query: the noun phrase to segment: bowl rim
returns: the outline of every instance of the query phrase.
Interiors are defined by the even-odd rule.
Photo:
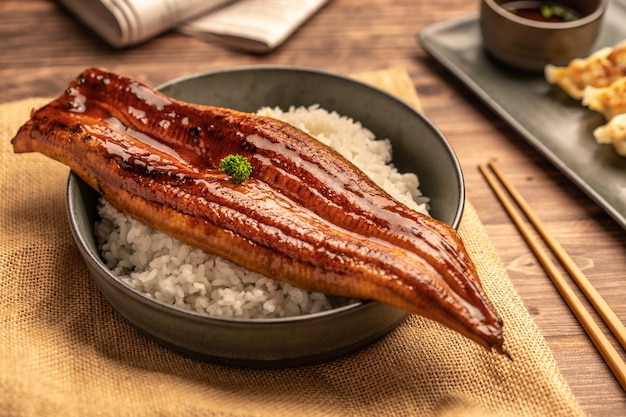
[[[585,26],[601,18],[604,14],[609,4],[609,0],[599,0],[598,6],[593,12],[573,21],[565,22],[544,22],[520,17],[506,10],[502,5],[494,0],[482,0],[484,4],[488,6],[493,12],[505,19],[516,23],[523,26],[540,29],[553,30],[561,30],[572,29]]]
[[[382,304],[372,300],[357,300],[345,305],[314,313],[302,314],[297,316],[264,318],[247,318],[215,316],[184,309],[170,305],[150,297],[126,284],[107,267],[99,252],[93,251],[85,235],[80,231],[76,221],[78,217],[79,203],[72,199],[72,195],[79,191],[81,184],[88,188],[95,193],[78,175],[70,171],[67,181],[66,192],[66,200],[67,214],[71,231],[81,251],[92,267],[105,274],[109,283],[115,286],[118,290],[126,292],[140,302],[160,311],[177,316],[207,323],[229,325],[244,325],[257,324],[263,326],[278,326],[298,322],[324,320],[358,310],[369,308],[373,304]],[[459,184],[459,195],[456,203],[457,209],[452,220],[449,225],[455,229],[459,228],[464,211],[466,190],[464,184],[464,177],[459,160],[450,143],[440,130],[435,126],[433,122],[406,102],[390,93],[377,87],[344,75],[322,70],[299,66],[268,64],[257,64],[228,67],[192,73],[171,79],[154,87],[159,91],[171,85],[197,78],[224,73],[255,71],[287,71],[320,75],[359,85],[364,88],[373,90],[403,105],[409,110],[436,135],[442,139],[441,144],[447,152],[456,171]]]

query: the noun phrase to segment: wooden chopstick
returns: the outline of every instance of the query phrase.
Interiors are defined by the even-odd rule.
[[[532,232],[530,227],[526,224],[514,205],[496,179],[483,164],[479,164],[479,169],[520,232],[556,287],[611,370],[622,387],[626,392],[626,364],[558,269]],[[593,305],[604,320],[623,346],[626,339],[626,330],[621,322],[571,259],[567,253],[548,231],[519,193],[503,175],[495,163],[490,162],[489,166],[518,205],[521,211],[525,214],[565,268],[572,276]]]
[[[490,162],[489,166],[528,219],[533,225],[537,231],[560,262],[570,275],[609,328],[622,347],[626,350],[626,327],[593,286],[584,274],[561,245],[547,229],[525,200],[510,182],[506,179],[501,171],[494,162]]]

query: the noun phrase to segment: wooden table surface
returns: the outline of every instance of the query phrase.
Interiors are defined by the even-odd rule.
[[[477,170],[477,165],[494,158],[534,208],[620,318],[626,321],[626,258],[625,254],[626,232],[600,208],[425,52],[416,41],[415,35],[428,24],[477,12],[478,1],[452,0],[425,1],[409,0],[333,0],[281,47],[268,55],[246,54],[172,32],[127,50],[116,50],[108,46],[54,1],[36,0],[1,0],[0,8],[0,103],[33,96],[57,96],[67,83],[85,67],[100,66],[138,78],[155,85],[172,78],[199,71],[249,64],[284,64],[310,67],[344,74],[405,66],[414,82],[426,114],[452,143],[464,171],[468,199],[476,209],[515,286],[546,339],[561,370],[582,407],[591,416],[622,416],[626,411],[626,395],[535,259]]]

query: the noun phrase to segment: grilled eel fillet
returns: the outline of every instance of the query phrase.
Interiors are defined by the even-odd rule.
[[[12,140],[15,153],[38,152],[65,164],[120,210],[149,225],[208,252],[222,256],[249,269],[304,288],[335,295],[376,300],[442,323],[487,348],[503,352],[502,322],[484,292],[474,266],[454,228],[416,212],[397,202],[343,157],[300,130],[278,120],[222,108],[185,103],[167,97],[136,80],[94,68],[82,72],[58,98],[33,113]],[[245,156],[253,166],[252,176],[243,184],[236,184],[218,170],[220,160],[231,153]]]

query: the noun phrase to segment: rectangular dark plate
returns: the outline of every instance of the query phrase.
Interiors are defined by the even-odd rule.
[[[612,216],[622,227],[626,228],[626,157],[620,157],[610,145],[598,145],[592,135],[592,130],[606,122],[600,114],[587,109],[556,87],[548,84],[542,74],[529,74],[503,66],[486,55],[483,49],[477,14],[462,18],[436,23],[424,29],[418,36],[418,40],[425,50],[441,63],[464,83],[523,137]],[[612,0],[608,8],[601,33],[594,50],[604,46],[613,46],[626,39],[626,2],[622,0]]]

